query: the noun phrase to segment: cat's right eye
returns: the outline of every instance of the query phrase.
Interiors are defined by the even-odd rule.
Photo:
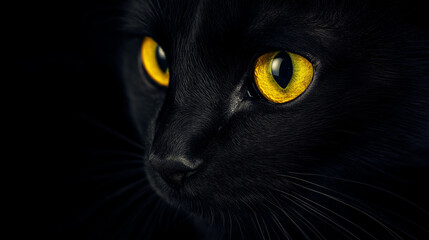
[[[169,71],[167,59],[164,51],[159,44],[149,37],[145,37],[142,44],[141,49],[141,57],[143,66],[146,71],[151,78],[157,83],[162,86],[168,87],[169,83]]]
[[[255,83],[260,93],[268,100],[275,103],[285,103],[294,100],[306,90],[313,78],[313,66],[307,59],[297,54],[285,51],[278,51],[276,52],[270,52],[259,57],[255,64],[254,75]]]

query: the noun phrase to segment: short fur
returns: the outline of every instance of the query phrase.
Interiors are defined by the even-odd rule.
[[[130,0],[110,8],[105,7],[90,19],[91,58],[97,65],[88,73],[105,71],[106,79],[96,74],[92,90],[102,86],[108,89],[93,99],[90,91],[85,99],[86,109],[80,111],[76,121],[85,127],[86,141],[78,147],[81,160],[72,164],[76,171],[66,170],[69,174],[60,177],[62,186],[70,186],[71,192],[62,191],[58,198],[59,204],[68,202],[70,193],[89,197],[77,202],[73,210],[61,214],[59,236],[66,236],[69,230],[73,236],[98,239],[159,239],[172,235],[198,239],[367,239],[429,239],[428,210],[429,148],[429,37],[426,19],[420,3],[393,1],[292,1],[256,0],[246,1],[212,0],[190,1],[156,0]],[[254,62],[261,54],[279,50],[286,50],[305,56],[314,65],[314,78],[308,89],[294,101],[283,104],[274,104],[258,96],[252,84]],[[138,49],[144,36],[153,37],[167,53],[170,70],[170,85],[167,89],[155,85],[142,67]],[[185,179],[184,186],[177,189],[169,186],[148,160],[169,164],[168,159],[180,157],[203,163],[196,173]]]

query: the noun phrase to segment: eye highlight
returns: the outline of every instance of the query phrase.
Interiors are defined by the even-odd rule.
[[[255,64],[254,79],[259,92],[268,100],[275,103],[283,103],[291,101],[301,95],[309,85],[313,77],[313,66],[309,61],[300,55],[285,51],[276,51],[267,53],[258,58]]]
[[[141,49],[141,54],[142,62],[143,66],[150,77],[157,83],[163,86],[167,87],[169,83],[169,71],[167,59],[164,51],[153,39],[149,37],[145,37],[142,44]]]

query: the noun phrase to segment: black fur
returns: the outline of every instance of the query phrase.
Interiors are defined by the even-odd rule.
[[[62,139],[60,160],[64,154],[75,153],[55,164],[55,174],[49,176],[57,183],[47,190],[56,190],[54,201],[56,223],[52,224],[59,238],[94,239],[162,239],[170,236],[203,239],[429,239],[428,210],[429,132],[429,35],[423,3],[394,1],[285,1],[263,0],[239,1],[214,1],[130,0],[124,3],[112,3],[91,8],[82,27],[88,30],[83,41],[88,50],[76,58],[86,60],[72,72],[79,78],[72,89],[81,94],[80,101],[65,101],[65,116],[59,126],[66,131],[58,139]],[[273,104],[259,97],[253,86],[253,63],[263,53],[284,49],[305,56],[314,65],[314,78],[308,89],[297,99],[285,104]],[[165,89],[154,84],[141,66],[140,45],[144,36],[151,36],[162,46],[168,57],[170,73],[170,86]],[[181,157],[201,166],[179,187],[171,187],[152,166],[157,163],[165,166]],[[62,123],[75,125],[71,132]]]

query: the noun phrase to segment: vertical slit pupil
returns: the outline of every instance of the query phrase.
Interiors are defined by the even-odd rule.
[[[275,56],[271,64],[271,71],[274,78],[280,87],[285,88],[288,84],[291,79],[293,72],[293,68],[292,61],[288,53],[284,52],[281,52]]]
[[[161,47],[159,46],[158,45],[155,51],[155,54],[157,62],[159,67],[162,71],[162,72],[166,73],[167,69],[168,69],[168,65],[165,53]]]

